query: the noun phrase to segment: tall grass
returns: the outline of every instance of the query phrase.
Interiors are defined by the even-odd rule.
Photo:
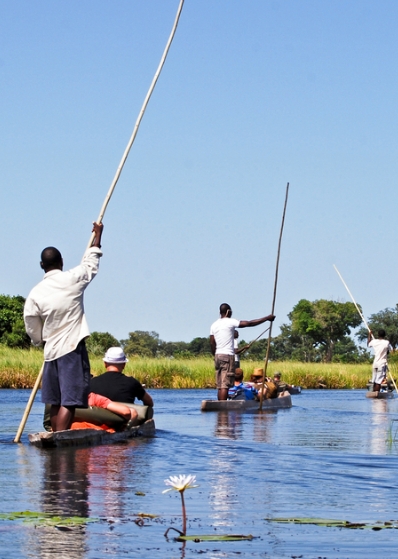
[[[190,359],[152,359],[133,357],[128,362],[125,371],[127,375],[133,376],[149,388],[215,388],[214,367],[212,357],[201,357]],[[285,382],[306,388],[327,388],[332,389],[365,388],[368,380],[371,375],[371,365],[365,364],[342,364],[336,363],[326,364],[291,362],[271,362],[268,366],[267,375],[272,376],[275,371],[280,371]],[[42,364],[43,354],[41,350],[21,350],[8,348],[0,345],[0,388],[32,388]],[[241,360],[241,366],[245,374],[245,380],[248,380],[254,368],[264,366],[262,361],[257,362]],[[90,360],[93,375],[98,375],[104,371],[104,365],[101,357],[91,356]]]

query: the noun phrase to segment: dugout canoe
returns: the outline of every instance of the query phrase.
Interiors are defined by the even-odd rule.
[[[248,410],[253,411],[258,410],[260,403],[256,400],[227,400],[223,401],[213,400],[203,400],[201,403],[201,411],[244,411]],[[264,399],[262,407],[263,410],[273,410],[291,408],[292,404],[291,395],[285,392],[283,395],[272,399]]]
[[[369,390],[366,393],[366,398],[381,399],[390,399],[394,398],[394,392],[392,391],[383,391],[377,392]]]
[[[147,406],[131,404],[125,404],[137,410],[138,416],[139,424],[123,431],[125,422],[120,416],[102,408],[76,408],[75,417],[75,421],[83,421],[100,425],[105,424],[117,430],[112,433],[102,429],[78,429],[59,431],[54,433],[50,430],[49,423],[49,406],[45,409],[43,425],[47,430],[43,432],[34,433],[28,435],[29,441],[32,445],[43,448],[82,446],[91,446],[103,444],[109,444],[121,442],[136,437],[154,437],[156,433],[155,424],[153,418],[153,408]]]

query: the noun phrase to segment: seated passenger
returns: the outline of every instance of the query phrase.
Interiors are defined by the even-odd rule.
[[[237,368],[235,371],[235,382],[233,387],[228,390],[228,399],[249,400],[254,400],[256,396],[257,392],[253,387],[243,382],[243,378],[244,374],[242,368]]]
[[[113,347],[108,349],[103,359],[106,368],[106,372],[98,376],[94,377],[90,380],[90,390],[117,402],[122,402],[134,404],[136,399],[141,400],[144,405],[153,407],[154,404],[152,398],[146,391],[139,381],[133,377],[124,374],[123,371],[128,360],[121,347]]]
[[[288,391],[293,387],[282,380],[281,379],[281,373],[277,371],[274,374],[274,381],[277,386],[278,392],[279,393],[281,393],[285,391]]]
[[[265,378],[264,387],[264,391],[263,386],[264,372],[262,368],[256,368],[250,378],[250,384],[257,390],[258,394],[257,398],[260,399],[261,393],[263,392],[263,398],[265,399],[276,398],[278,390],[277,391],[277,386],[271,378],[267,377]]]

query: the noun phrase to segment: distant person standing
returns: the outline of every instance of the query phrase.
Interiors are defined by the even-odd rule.
[[[374,352],[374,357],[372,374],[373,392],[380,392],[381,385],[386,376],[388,370],[387,361],[387,356],[391,348],[389,341],[386,338],[386,333],[384,329],[380,329],[378,332],[378,339],[372,338],[373,334],[369,329],[367,346],[373,348]]]
[[[241,328],[258,326],[267,320],[271,322],[275,319],[275,315],[269,315],[265,317],[248,321],[241,321],[232,318],[232,310],[229,304],[224,303],[220,305],[220,318],[211,325],[210,334],[210,341],[212,353],[215,359],[216,380],[218,393],[218,400],[227,400],[228,396],[228,389],[234,386],[235,374],[235,358],[234,337],[236,328]]]
[[[44,364],[42,384],[42,402],[51,405],[51,424],[53,432],[69,429],[74,417],[75,407],[87,407],[89,389],[90,367],[84,340],[90,334],[84,312],[83,296],[85,290],[98,272],[103,225],[94,223],[92,228],[95,235],[92,245],[85,253],[80,265],[68,271],[63,271],[63,260],[60,251],[53,247],[47,247],[42,251],[40,265],[45,273],[43,280],[32,289],[26,300],[24,310],[24,320],[27,333],[35,346],[44,345]]]

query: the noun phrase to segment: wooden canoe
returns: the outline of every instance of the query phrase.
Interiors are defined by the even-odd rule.
[[[242,411],[249,410],[254,411],[259,409],[260,402],[256,400],[227,400],[223,401],[213,400],[203,400],[201,404],[201,411]],[[290,394],[283,393],[285,394],[272,399],[264,399],[262,407],[263,410],[274,410],[293,407]]]
[[[29,441],[32,445],[43,448],[82,446],[92,446],[102,444],[109,444],[116,443],[137,437],[155,437],[155,424],[153,419],[148,419],[143,424],[133,427],[128,430],[111,433],[104,430],[88,429],[69,430],[54,432],[41,432],[28,435]]]
[[[394,392],[390,391],[383,391],[377,392],[369,390],[366,393],[366,398],[381,399],[390,399],[394,398]]]

